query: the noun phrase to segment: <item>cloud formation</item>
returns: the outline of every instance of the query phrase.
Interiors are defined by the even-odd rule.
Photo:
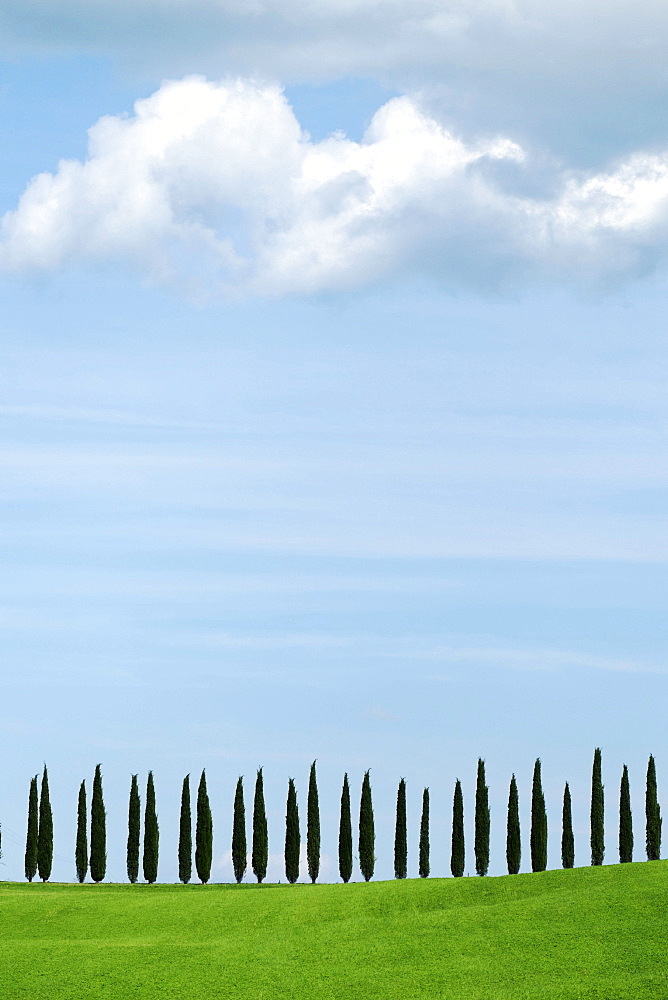
[[[668,46],[668,19],[664,0],[560,0],[362,0],[100,0],[86,5],[77,0],[6,0],[0,7],[0,48],[10,54],[49,51],[105,53],[157,78],[178,77],[195,72],[217,78],[226,74],[254,75],[286,82],[320,81],[353,75],[377,78],[402,92],[430,89],[452,121],[477,130],[499,130],[534,139],[565,156],[567,150],[595,158],[595,147],[614,156],[665,137],[665,108],[668,86],[664,55]]]
[[[42,173],[30,182],[19,203],[2,221],[0,267],[8,271],[55,270],[75,261],[119,261],[133,265],[153,281],[178,283],[191,295],[209,293],[308,294],[361,287],[378,280],[414,273],[430,274],[449,286],[495,287],[535,280],[597,284],[633,278],[654,268],[663,255],[668,214],[668,154],[639,152],[605,173],[554,171],[544,195],[527,194],[531,157],[507,136],[465,142],[428,115],[409,97],[394,98],[379,109],[360,143],[338,134],[315,143],[303,132],[281,88],[239,80],[214,83],[197,76],[165,83],[149,98],[136,102],[134,115],[102,117],[90,130],[87,160],[62,160],[54,174]]]

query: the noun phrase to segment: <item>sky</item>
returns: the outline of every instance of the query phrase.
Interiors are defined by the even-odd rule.
[[[284,879],[282,857],[287,777],[295,777],[304,828],[308,766],[317,759],[323,827],[323,880],[335,882],[339,795],[347,771],[356,808],[363,773],[370,768],[376,815],[376,877],[391,878],[394,804],[399,777],[408,780],[409,875],[416,876],[421,789],[431,788],[432,874],[448,876],[454,779],[464,788],[468,872],[473,874],[472,827],[476,761],[484,757],[491,792],[491,875],[505,871],[505,814],[510,776],[518,776],[526,871],[532,765],[541,757],[549,820],[549,867],[559,867],[561,799],[566,779],[573,793],[577,864],[589,863],[589,792],[593,748],[603,748],[608,863],[616,861],[616,803],[623,763],[630,769],[638,861],[644,856],[644,769],[654,753],[664,809],[668,762],[666,735],[666,320],[668,208],[668,13],[663,2],[504,0],[168,0],[20,0],[0,7],[0,330],[2,754],[0,878],[22,879],[28,781],[48,763],[55,824],[54,879],[73,880],[77,787],[102,763],[108,822],[108,878],[123,881],[129,777],[154,771],[161,836],[160,881],[175,881],[180,781],[206,769],[214,821],[213,881],[229,881],[233,788],[243,774],[249,814],[256,769],[263,766],[268,806],[271,880]]]

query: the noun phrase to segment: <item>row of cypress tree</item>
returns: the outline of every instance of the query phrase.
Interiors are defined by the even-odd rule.
[[[75,859],[77,878],[82,883],[89,871],[94,882],[101,882],[106,876],[106,815],[103,798],[101,767],[96,765],[91,802],[89,851],[86,783],[82,780],[78,797]],[[38,790],[38,775],[30,779],[25,864],[25,877],[31,882],[37,873],[44,882],[50,877],[53,858],[53,824],[46,764]],[[197,789],[194,862],[197,876],[203,884],[210,880],[213,846],[213,820],[204,770]],[[532,872],[544,871],[547,866],[548,825],[540,762],[538,758],[534,765],[531,800],[530,852]],[[488,874],[490,847],[490,811],[484,759],[478,759],[475,797],[474,836],[475,871],[480,877]],[[159,830],[153,773],[149,771],[146,787],[141,858],[143,878],[152,885],[158,878]],[[359,868],[366,882],[373,877],[375,866],[375,830],[370,774],[367,770],[362,783],[359,814],[358,845]],[[266,878],[268,859],[268,829],[264,797],[263,768],[256,775],[253,805],[251,868],[259,884]],[[602,865],[604,857],[604,795],[601,750],[596,747],[592,769],[590,824],[591,865]],[[309,877],[313,883],[319,878],[321,846],[320,813],[315,760],[310,769],[307,800],[306,856]],[[286,879],[293,884],[299,876],[301,841],[298,801],[294,779],[288,778],[284,852]],[[128,812],[127,875],[131,884],[139,881],[142,814],[137,774],[131,778]],[[193,853],[190,775],[185,776],[182,787],[178,852],[179,880],[186,884],[192,879]],[[660,857],[661,823],[654,757],[649,757],[646,780],[646,854],[650,861]],[[345,774],[341,793],[338,852],[340,878],[348,883],[353,873],[353,837],[349,781]],[[242,776],[237,779],[233,810],[232,861],[236,882],[243,880],[247,865],[246,817]],[[521,837],[518,787],[514,773],[510,782],[507,813],[506,856],[508,872],[516,875],[521,866]],[[408,876],[406,781],[401,777],[397,790],[393,872],[398,880]],[[460,780],[454,787],[450,869],[454,877],[462,877],[465,868],[464,799]],[[633,861],[633,833],[628,768],[624,764],[620,787],[619,812],[619,859],[621,863]],[[562,867],[573,868],[575,858],[570,787],[567,781],[564,788],[561,831]],[[423,790],[419,842],[419,877],[426,878],[430,875],[429,788]]]
[[[53,859],[53,824],[47,768],[44,764],[39,793],[37,774],[30,781],[26,845],[24,860],[25,878],[31,882],[37,873],[44,882],[50,878]],[[96,766],[91,807],[90,844],[90,857],[88,853],[87,816],[85,781],[81,785],[78,798],[75,863],[78,880],[83,881],[90,865],[91,878],[100,882],[106,875],[106,817],[103,800],[101,768]]]
[[[541,773],[541,762],[538,758],[534,765],[531,806],[530,852],[532,872],[544,871],[547,866],[547,847],[548,827]],[[591,865],[603,865],[605,852],[604,833],[604,788],[602,780],[602,761],[600,748],[595,748],[592,769],[590,820],[590,847]],[[662,819],[658,800],[655,761],[650,754],[646,777],[645,802],[646,855],[648,860],[658,860],[660,856]],[[618,852],[620,863],[632,862],[634,844],[628,767],[624,764],[620,783]],[[511,779],[508,801],[506,853],[508,872],[515,875],[519,870],[521,861],[521,847],[518,792],[514,774]],[[575,859],[571,793],[566,781],[563,797],[561,833],[561,855],[563,868],[573,868]]]

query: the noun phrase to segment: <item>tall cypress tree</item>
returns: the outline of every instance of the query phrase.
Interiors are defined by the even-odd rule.
[[[521,841],[518,790],[514,773],[511,778],[508,801],[506,855],[508,874],[518,874],[521,863]]]
[[[184,884],[189,883],[192,875],[192,825],[191,802],[189,774],[183,778],[180,811],[178,852],[178,862],[179,880]]]
[[[128,810],[128,833],[126,849],[126,865],[128,880],[133,884],[137,882],[139,874],[140,836],[141,809],[137,775],[132,775]]]
[[[590,828],[591,864],[595,866],[603,864],[604,854],[604,787],[602,782],[601,763],[601,748],[595,748],[592,772],[591,806],[590,815]]]
[[[572,808],[570,788],[566,781],[564,790],[562,816],[562,838],[561,847],[562,865],[564,869],[572,869],[574,866],[574,839],[572,823]]]
[[[30,785],[28,807],[27,831],[24,868],[26,879],[31,883],[37,871],[38,861],[38,795],[37,774],[31,780]]]
[[[48,776],[46,765],[44,765],[39,806],[38,837],[38,872],[42,881],[47,881],[51,876],[53,857],[53,822],[49,791]]]
[[[310,771],[307,804],[307,860],[309,876],[314,884],[319,876],[320,862],[321,834],[320,827],[319,799],[316,772],[316,761],[313,761]]]
[[[87,809],[85,780],[81,782],[78,797],[76,841],[75,852],[75,863],[77,878],[80,884],[84,882],[88,868],[87,816]]]
[[[253,873],[260,884],[266,876],[268,857],[268,831],[264,796],[262,767],[257,771],[254,795],[253,816],[253,836],[251,860]]]
[[[212,816],[206,782],[205,770],[203,769],[198,788],[196,812],[195,865],[198,876],[203,885],[209,882],[212,862],[213,836]]]
[[[451,847],[451,872],[454,877],[462,877],[464,873],[465,861],[464,815],[461,782],[457,779],[455,785],[453,800],[452,836]]]
[[[369,881],[373,876],[375,865],[375,834],[374,819],[369,771],[367,769],[363,779],[360,804],[359,827],[359,840],[358,844],[360,869],[365,881]]]
[[[149,771],[147,781],[144,821],[143,866],[144,877],[149,884],[153,884],[157,880],[159,849],[159,831],[153,774]]]
[[[486,784],[484,760],[478,758],[475,810],[475,831],[474,848],[477,874],[482,877],[487,874],[489,863],[490,837],[490,817],[488,788]]]
[[[429,794],[429,788],[423,789],[422,809],[419,842],[419,876],[426,879],[430,873],[430,833],[429,828],[430,820],[429,813],[430,809]]]
[[[624,764],[620,787],[619,822],[619,857],[620,863],[632,862],[633,852],[633,831],[629,781],[627,764]]]
[[[542,786],[541,763],[539,757],[535,763],[533,775],[532,792],[530,843],[532,868],[532,872],[541,872],[546,870],[547,864],[547,818],[544,795]]]
[[[404,879],[407,875],[407,827],[406,804],[406,786],[405,779],[401,778],[398,786],[396,806],[395,838],[394,847],[394,871],[396,879]]]
[[[294,780],[289,778],[286,812],[285,857],[285,871],[288,882],[292,884],[296,882],[299,876],[300,848],[300,841],[299,820],[297,798]]]
[[[340,876],[344,883],[348,883],[352,875],[353,855],[352,823],[349,785],[347,773],[344,773],[340,805],[339,839],[338,843],[339,865]]]
[[[650,755],[648,763],[646,781],[646,851],[648,860],[660,860],[661,832],[662,823],[657,793],[657,783],[654,757]]]
[[[237,883],[242,882],[247,866],[247,850],[246,831],[245,808],[243,788],[243,779],[240,775],[237,783],[234,802],[232,844],[232,863]]]
[[[90,858],[90,873],[94,882],[99,883],[104,879],[106,872],[106,813],[104,805],[101,769],[101,765],[97,764],[95,770],[92,793],[91,804]]]

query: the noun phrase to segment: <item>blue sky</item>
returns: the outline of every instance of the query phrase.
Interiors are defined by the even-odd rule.
[[[665,257],[668,192],[665,53],[668,18],[659,2],[575,5],[419,2],[257,3],[250,18],[234,3],[100,2],[88,13],[71,0],[24,0],[1,11],[0,138],[2,353],[0,360],[3,705],[1,808],[5,878],[21,878],[28,779],[48,761],[55,809],[55,878],[71,879],[77,784],[102,761],[109,818],[109,876],[124,878],[124,824],[130,774],[155,772],[162,839],[160,879],[176,878],[176,817],[182,776],[207,768],[214,812],[215,880],[228,880],[232,796],[237,776],[265,766],[273,876],[279,878],[287,776],[296,778],[303,808],[309,762],[319,759],[326,878],[335,878],[337,804],[344,770],[356,788],[370,767],[377,809],[379,877],[392,876],[393,801],[399,776],[408,778],[413,872],[422,786],[432,789],[432,872],[448,875],[450,807],[455,777],[463,780],[469,833],[477,756],[487,759],[492,807],[492,874],[503,872],[505,802],[511,772],[518,776],[525,833],[533,761],[542,757],[550,823],[550,865],[559,865],[560,799],[565,779],[574,792],[577,864],[588,861],[588,787],[593,746],[603,747],[608,817],[607,861],[615,861],[615,803],[622,763],[629,763],[641,858],[644,768],[651,751],[665,767],[666,420]]]

